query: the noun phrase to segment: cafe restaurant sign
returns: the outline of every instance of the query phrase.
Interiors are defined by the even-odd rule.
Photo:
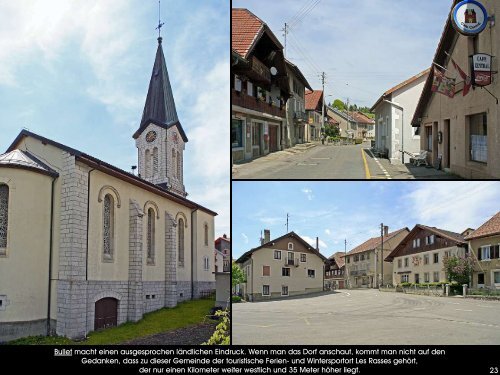
[[[451,15],[454,27],[459,32],[467,36],[474,36],[479,34],[486,28],[488,21],[488,15],[484,6],[476,0],[465,0],[458,3],[454,8]]]
[[[492,82],[492,73],[491,66],[492,56],[485,54],[477,54],[472,56],[472,72],[473,84],[477,86],[489,86]]]

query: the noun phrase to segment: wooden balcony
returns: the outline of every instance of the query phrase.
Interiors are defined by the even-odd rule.
[[[267,103],[260,100],[254,97],[249,96],[242,92],[238,92],[233,89],[232,92],[232,105],[234,105],[259,112],[264,113],[283,118],[287,117],[286,116],[285,110],[272,104]]]

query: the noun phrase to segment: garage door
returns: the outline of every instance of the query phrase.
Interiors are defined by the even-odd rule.
[[[95,330],[116,326],[117,324],[117,314],[118,300],[114,298],[103,298],[95,303]]]

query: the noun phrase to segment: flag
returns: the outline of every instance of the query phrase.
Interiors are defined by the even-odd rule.
[[[434,78],[431,90],[445,95],[451,98],[453,98],[455,94],[455,79],[452,79],[445,76],[444,73],[439,70],[434,66]]]
[[[469,92],[472,85],[472,82],[471,77],[470,77],[460,68],[456,62],[452,59],[452,62],[455,68],[459,73],[461,77],[464,81],[463,96],[466,96]]]

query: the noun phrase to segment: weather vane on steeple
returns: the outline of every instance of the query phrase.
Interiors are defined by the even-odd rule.
[[[162,37],[161,39],[161,30],[162,26],[166,23],[162,23],[161,20],[161,0],[158,1],[159,5],[159,20],[158,25],[156,29],[157,29],[159,34],[158,40],[161,44]]]

